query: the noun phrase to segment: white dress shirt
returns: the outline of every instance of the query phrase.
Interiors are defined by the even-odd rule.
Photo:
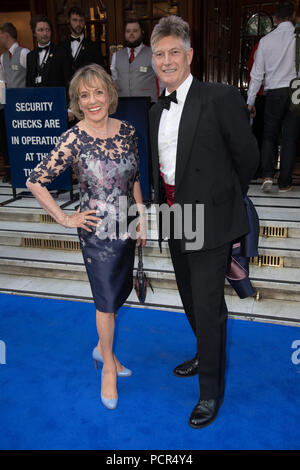
[[[27,55],[30,51],[26,48],[22,48],[20,55],[20,65],[26,69],[26,59]],[[5,82],[5,71],[3,65],[3,53],[0,58],[0,81]],[[15,50],[19,45],[18,42],[16,42],[9,48],[9,52],[13,55],[13,54]]]
[[[71,47],[72,57],[74,58],[76,56],[78,49],[81,45],[82,41],[84,37],[84,34],[81,34],[78,38],[81,40],[79,41],[71,41]]]
[[[295,43],[294,25],[289,21],[284,21],[277,26],[277,28],[262,38],[260,40],[258,48],[256,52],[254,63],[250,74],[251,78],[248,94],[247,104],[254,105],[256,96],[262,84],[264,83],[264,91],[281,88],[288,87],[292,79],[296,77],[295,56]]]
[[[164,178],[165,183],[171,185],[175,185],[175,174],[177,149],[178,133],[180,121],[185,101],[187,95],[193,80],[193,76],[190,74],[182,84],[178,88],[176,91],[176,95],[178,104],[171,102],[169,110],[164,109],[161,116],[158,137],[158,145],[160,168]],[[166,88],[166,96],[170,94]]]
[[[39,65],[41,65],[45,60],[45,63],[47,59],[49,54],[49,50],[50,42],[47,44],[42,46],[38,44],[38,47],[42,47],[44,49],[38,52],[39,56]]]

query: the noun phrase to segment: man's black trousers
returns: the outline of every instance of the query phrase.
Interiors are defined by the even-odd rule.
[[[296,155],[297,143],[300,133],[300,118],[293,115],[289,109],[290,103],[289,88],[281,88],[268,91],[266,95],[264,115],[264,132],[261,156],[262,160],[262,178],[274,177],[274,158],[277,154],[278,145],[281,143],[280,167],[280,175],[278,181],[279,187],[285,187],[292,184],[292,176]]]
[[[180,241],[170,237],[169,246],[179,291],[186,315],[197,339],[197,354],[199,361],[199,372],[200,398],[204,400],[220,398],[224,393],[224,384],[226,353],[226,343],[227,309],[224,297],[224,289],[225,279],[231,247],[231,242],[215,249],[186,253],[180,252]]]

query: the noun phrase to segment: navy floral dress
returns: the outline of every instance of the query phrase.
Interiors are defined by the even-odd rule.
[[[134,182],[139,180],[137,141],[134,127],[125,121],[121,121],[119,132],[114,137],[105,139],[95,138],[91,136],[77,125],[62,134],[57,145],[41,163],[32,171],[28,180],[33,183],[39,182],[44,187],[68,167],[72,167],[78,179],[80,192],[80,211],[96,210],[100,221],[95,228],[90,226],[92,233],[80,228],[78,232],[84,260],[91,287],[96,308],[100,311],[109,313],[116,312],[125,301],[132,290],[135,247],[136,242],[135,237],[131,236],[128,230],[130,221],[135,226],[135,217],[128,218],[126,209],[135,204],[133,193]]]

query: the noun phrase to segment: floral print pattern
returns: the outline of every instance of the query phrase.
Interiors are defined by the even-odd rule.
[[[134,127],[125,121],[121,121],[119,132],[113,137],[104,139],[92,137],[77,125],[62,134],[57,145],[49,154],[30,174],[29,181],[46,187],[50,182],[71,165],[78,179],[80,194],[80,211],[97,210],[97,215],[105,224],[99,223],[94,231],[97,237],[103,238],[103,230],[107,230],[109,226],[113,227],[120,223],[124,214],[119,211],[119,198],[124,195],[127,199],[127,207],[135,203],[133,195],[134,182],[139,180],[137,139]]]

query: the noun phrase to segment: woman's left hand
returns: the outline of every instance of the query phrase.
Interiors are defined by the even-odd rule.
[[[78,207],[77,211],[71,215],[67,217],[67,222],[65,226],[69,228],[81,228],[89,232],[93,232],[92,231],[90,227],[97,227],[97,226],[101,219],[95,215],[98,212],[95,210],[91,210],[80,212],[80,207]]]

